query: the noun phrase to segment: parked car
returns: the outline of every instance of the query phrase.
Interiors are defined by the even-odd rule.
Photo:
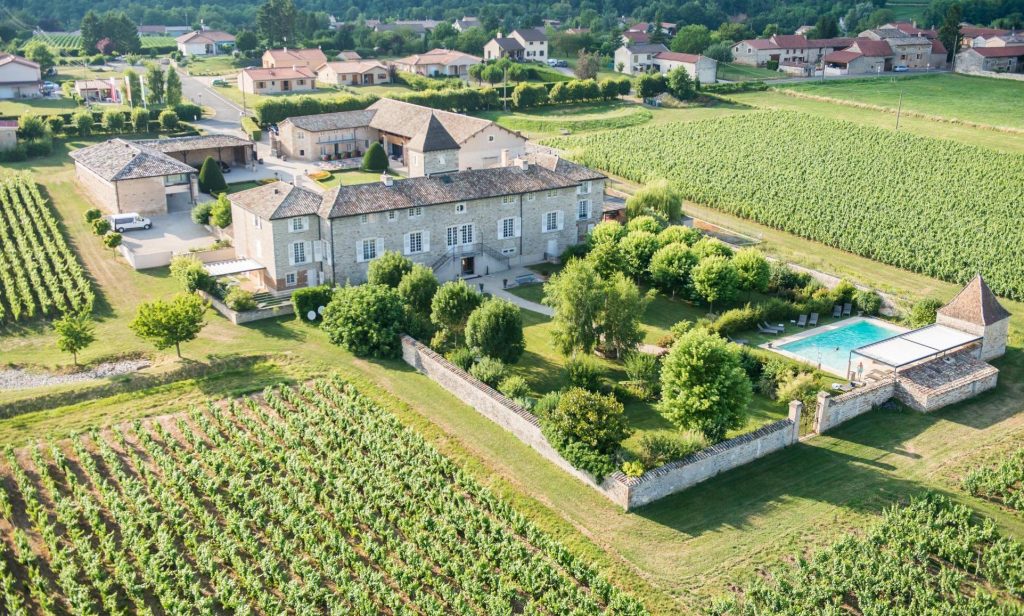
[[[113,214],[109,218],[112,228],[119,233],[123,233],[128,230],[143,229],[147,230],[151,228],[152,224],[150,219],[140,216],[136,213]]]
[[[226,81],[222,79],[215,79],[212,81],[212,85],[218,87],[225,87],[228,85]]]
[[[905,72],[909,71],[909,67],[905,65],[896,65],[893,70],[896,72]]]
[[[559,67],[567,67],[569,66],[568,61],[563,59],[558,59],[560,60],[556,60],[558,68]]]
[[[557,67],[559,61],[556,59],[548,59],[547,61],[547,65],[551,67]]]

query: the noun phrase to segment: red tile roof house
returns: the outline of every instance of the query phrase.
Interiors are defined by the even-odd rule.
[[[819,63],[825,55],[849,46],[855,40],[850,38],[809,39],[802,35],[774,35],[767,39],[751,39],[738,42],[732,48],[734,62],[754,66],[764,66],[770,61],[788,65],[813,65]]]
[[[977,72],[988,72],[1018,74],[1024,74],[1024,44],[1004,47],[975,47],[965,49],[956,55],[954,68],[956,72],[968,73]]]
[[[715,83],[717,76],[717,60],[701,55],[666,51],[655,54],[654,59],[662,74],[666,74],[679,67],[683,67],[693,79],[698,79],[701,84],[708,84]]]
[[[300,66],[295,67],[269,68],[245,68],[238,75],[238,88],[246,94],[281,94],[291,92],[303,92],[315,90],[316,73],[311,69]]]
[[[264,52],[261,59],[263,68],[303,67],[314,70],[327,62],[326,56],[319,48],[303,49],[271,49]]]
[[[857,38],[852,45],[845,49],[827,54],[824,59],[826,75],[843,75],[868,74],[892,70],[893,64],[893,51],[887,42],[864,38]]]

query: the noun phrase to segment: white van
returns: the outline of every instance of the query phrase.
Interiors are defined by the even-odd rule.
[[[116,214],[109,217],[112,228],[119,233],[123,233],[128,230],[141,229],[150,229],[152,224],[150,219],[142,217],[135,213],[125,213],[123,214]]]

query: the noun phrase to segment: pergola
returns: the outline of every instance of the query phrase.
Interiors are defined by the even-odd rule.
[[[874,343],[851,350],[848,362],[847,375],[849,375],[853,357],[857,355],[897,370],[902,367],[958,350],[983,339],[982,337],[942,325],[935,324],[896,335]]]

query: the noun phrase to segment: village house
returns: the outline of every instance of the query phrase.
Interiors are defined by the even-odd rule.
[[[73,151],[69,155],[75,163],[76,180],[96,206],[110,213],[136,212],[145,215],[162,215],[173,209],[188,209],[194,204],[197,193],[197,169],[208,155],[228,165],[239,166],[250,164],[254,158],[253,143],[243,139],[226,135],[208,135],[204,136],[143,140],[128,140],[116,138]]]
[[[264,52],[261,58],[263,68],[285,68],[290,67],[294,68],[303,67],[314,71],[328,61],[326,56],[319,48],[303,49],[284,49],[271,49]]]
[[[979,38],[984,39],[990,37],[1007,35],[1012,33],[1008,30],[1004,29],[973,26],[969,24],[961,24],[960,28],[961,42],[961,46],[965,48],[973,46],[975,40]]]
[[[0,99],[12,99],[35,98],[41,96],[41,74],[40,65],[25,58],[16,55],[0,52]]]
[[[482,24],[478,17],[464,16],[463,18],[454,20],[453,25],[454,29],[459,32],[464,32],[469,29],[475,27],[482,27]]]
[[[346,50],[340,52],[335,56],[337,60],[346,61],[361,60],[362,56],[358,52],[351,50]]]
[[[1009,33],[1011,34],[991,35],[979,36],[974,38],[970,47],[976,48],[981,47],[1004,47],[1020,45],[1024,45],[1024,34]]]
[[[205,30],[201,31],[194,31],[176,38],[178,51],[185,56],[196,56],[217,55],[230,52],[235,47],[235,37],[227,32],[212,30]]]
[[[650,33],[654,32],[654,24],[643,22],[638,22],[627,27],[626,32],[639,33]],[[677,28],[676,24],[669,22],[661,22],[660,27],[661,33],[669,37],[674,37],[677,32]]]
[[[387,66],[377,60],[354,60],[349,61],[326,62],[316,69],[316,82],[335,86],[353,86],[383,84],[391,83],[390,70]]]
[[[239,89],[247,94],[273,95],[294,92],[306,92],[315,90],[317,75],[312,69],[302,66],[298,67],[264,68],[255,67],[245,68],[240,71],[237,81]]]
[[[802,35],[787,35],[777,34],[767,39],[750,39],[737,42],[732,48],[733,57],[735,63],[753,66],[764,66],[769,62],[775,62],[781,65],[800,67],[819,64],[827,54],[849,47],[855,39],[847,38],[809,39]]]
[[[403,31],[410,32],[421,38],[425,38],[427,34],[435,28],[440,22],[433,20],[397,20],[393,22],[380,22],[372,26],[372,30],[376,32],[396,32]]]
[[[263,267],[248,275],[269,291],[280,292],[327,282],[339,284],[365,282],[369,263],[391,250],[433,269],[441,281],[502,272],[513,266],[535,264],[557,256],[567,247],[583,240],[588,230],[601,219],[605,175],[548,154],[528,158],[504,158],[502,165],[487,169],[476,169],[408,179],[382,178],[380,182],[337,187],[321,192],[279,182],[231,194],[234,243],[238,258],[251,259]]]
[[[701,84],[711,84],[716,82],[718,61],[702,55],[664,51],[654,55],[654,61],[662,74],[667,74],[677,68],[682,67],[692,79],[699,80]]]
[[[893,52],[889,45],[886,41],[865,38],[856,40],[852,45],[845,49],[827,54],[824,59],[826,75],[848,75],[877,73],[885,71],[891,71],[893,67]]]
[[[872,30],[867,30],[860,33],[859,38],[865,38],[877,41],[883,41],[887,43],[892,53],[891,64],[895,66],[905,66],[911,69],[931,68],[932,64],[932,41],[923,36],[910,35],[897,28],[879,28]]]
[[[1014,73],[1019,74],[1024,73],[1024,44],[999,47],[971,47],[963,50],[956,55],[955,69],[957,72],[968,73],[984,71],[1003,73]]]
[[[380,99],[364,110],[291,117],[279,123],[279,132],[270,145],[280,153],[299,160],[315,161],[330,157],[348,157],[362,155],[373,141],[381,143],[395,166],[407,167],[409,176],[424,175],[433,172],[423,149],[425,144],[434,144],[441,140],[454,142],[459,166],[454,168],[456,157],[447,157],[439,164],[444,170],[494,167],[499,164],[501,152],[507,150],[514,156],[525,153],[526,139],[519,134],[508,130],[489,120],[435,109],[391,99]]]
[[[15,149],[18,143],[17,131],[18,129],[18,120],[0,120],[0,151],[7,151]]]
[[[120,84],[115,78],[109,79],[98,79],[76,80],[74,83],[74,93],[84,101],[93,102],[102,102],[108,100],[112,102],[119,102],[120,98]]]
[[[658,43],[653,44],[647,43],[640,43],[636,44],[624,45],[616,50],[614,56],[614,66],[616,71],[629,75],[636,75],[646,72],[659,70],[656,55],[670,51],[665,45]]]
[[[546,62],[548,55],[548,36],[543,30],[534,28],[513,30],[508,37],[503,37],[501,31],[484,46],[484,59],[489,61],[507,57],[517,61],[531,61]]]
[[[421,54],[417,54],[396,60],[392,64],[396,70],[426,76],[457,76],[464,77],[468,76],[470,66],[482,63],[482,59],[478,57],[458,51],[441,49],[433,49]]]

